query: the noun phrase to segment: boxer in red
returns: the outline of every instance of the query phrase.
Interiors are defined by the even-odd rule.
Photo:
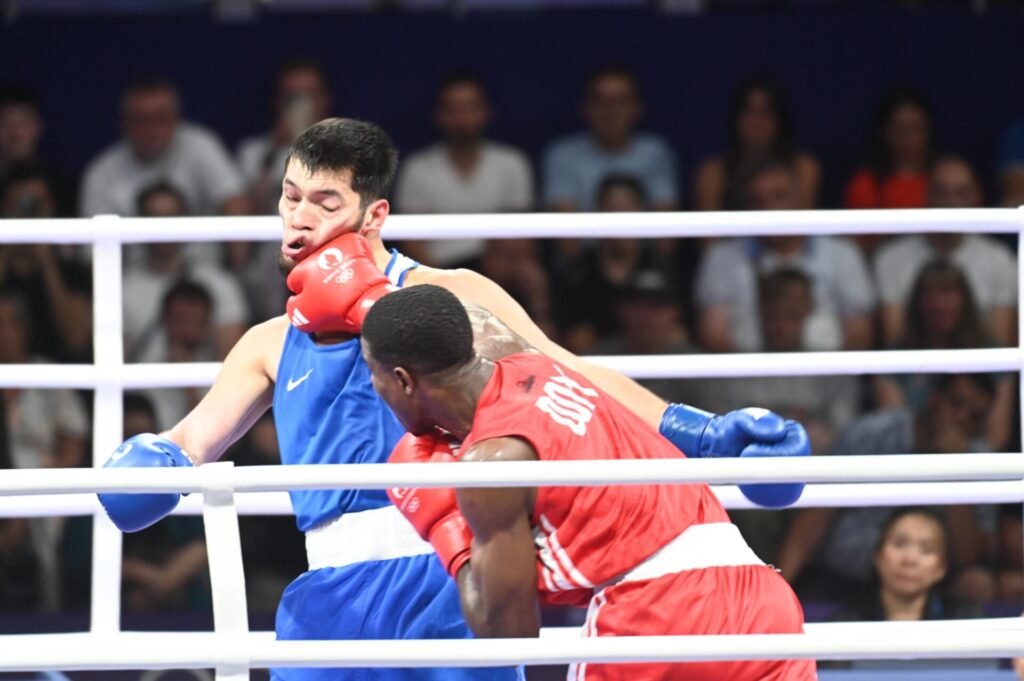
[[[666,485],[476,489],[390,489],[392,501],[432,546],[458,585],[465,617],[476,635],[491,637],[536,637],[540,632],[540,603],[564,603],[588,608],[585,636],[771,633],[801,633],[803,612],[789,585],[750,550],[707,485]],[[680,453],[645,422],[581,376],[512,336],[485,357],[474,350],[472,326],[465,307],[447,290],[424,284],[386,295],[373,306],[363,324],[363,350],[376,389],[409,432],[395,448],[390,462],[428,462],[677,458]],[[572,665],[568,679],[652,681],[661,679],[808,681],[816,678],[814,661],[785,661]],[[457,455],[451,443],[462,442]]]

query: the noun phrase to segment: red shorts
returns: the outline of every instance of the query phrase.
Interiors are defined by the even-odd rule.
[[[786,581],[770,566],[745,566],[692,569],[647,581],[627,582],[607,588],[591,602],[584,628],[585,636],[757,634],[768,633],[803,633],[803,612],[798,600]],[[570,667],[568,681],[659,681],[663,680],[710,681],[810,681],[817,679],[814,660],[757,660],[730,662],[608,664],[581,664]]]

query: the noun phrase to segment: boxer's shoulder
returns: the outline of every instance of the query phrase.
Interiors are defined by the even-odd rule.
[[[286,315],[281,315],[255,325],[248,330],[236,344],[229,354],[228,360],[234,360],[233,364],[247,368],[252,371],[263,373],[272,380],[276,381],[277,368],[282,354],[286,336],[290,325]]]

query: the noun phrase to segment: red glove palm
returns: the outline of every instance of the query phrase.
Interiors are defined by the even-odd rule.
[[[458,507],[454,490],[449,488],[391,488],[386,491],[390,499],[423,538],[431,543],[445,568],[452,577],[456,576],[460,568],[469,560],[472,534]],[[452,462],[456,460],[449,442],[440,435],[416,436],[407,433],[395,446],[388,463],[401,463]]]
[[[369,245],[362,235],[352,232],[340,236],[309,255],[297,264],[287,277],[288,288],[295,294],[289,298],[286,307],[288,318],[295,327],[306,333],[330,331],[358,334],[368,311],[377,300],[395,289],[384,274],[377,268]]]

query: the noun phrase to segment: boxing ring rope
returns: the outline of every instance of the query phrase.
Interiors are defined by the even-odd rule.
[[[661,481],[811,481],[801,506],[825,506],[912,503],[1003,503],[1024,501],[1024,467],[1016,455],[969,455],[930,456],[846,457],[777,461],[751,460],[673,461],[671,466],[595,466],[593,460],[577,471],[548,462],[519,464],[514,481],[494,463],[476,473],[471,463],[436,471],[427,466],[345,466],[234,468],[228,461],[191,470],[25,470],[0,472],[0,517],[70,514],[94,515],[92,603],[90,633],[0,636],[0,669],[216,668],[218,681],[247,678],[251,666],[302,666],[489,665],[527,662],[765,659],[806,657],[832,659],[923,657],[1003,657],[1024,653],[1021,619],[949,622],[949,628],[892,638],[875,623],[854,639],[843,625],[809,625],[804,635],[568,639],[546,630],[540,640],[278,642],[248,630],[237,514],[288,511],[284,493],[268,491],[321,485],[383,487],[395,484],[465,485],[550,483],[597,484]],[[121,244],[160,241],[278,240],[281,228],[278,218],[164,218],[155,220],[101,216],[88,220],[0,220],[0,243],[93,243],[95,364],[70,366],[6,365],[0,375],[0,387],[94,388],[93,464],[100,467],[121,439],[124,388],[209,386],[218,368],[216,364],[124,365],[121,330]],[[622,238],[626,224],[630,238],[820,234],[949,232],[1020,233],[1024,227],[1024,211],[1012,209],[824,211],[742,213],[401,216],[390,218],[384,234],[388,239],[507,238]],[[204,515],[214,604],[214,633],[191,634],[188,647],[171,654],[156,639],[183,634],[120,634],[121,535],[98,508],[91,491],[169,489],[203,491],[181,503],[180,513]],[[935,372],[1021,371],[1023,347],[978,350],[615,357],[590,358],[639,378]],[[714,488],[732,508],[745,506],[735,486]],[[1018,241],[1018,268],[1024,261],[1024,241]],[[1024,299],[1024,278],[1018,276],[1019,305]],[[1024,344],[1024,315],[1019,315],[1019,337]]]

